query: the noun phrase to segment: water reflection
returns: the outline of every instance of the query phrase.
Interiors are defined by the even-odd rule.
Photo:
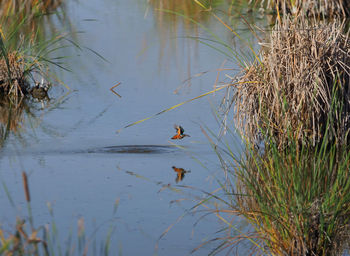
[[[192,168],[193,160],[177,147],[159,146],[169,140],[170,135],[167,124],[173,124],[174,116],[165,116],[160,125],[152,123],[130,129],[130,133],[116,138],[114,132],[118,127],[129,119],[131,114],[138,112],[141,117],[153,110],[145,107],[154,106],[158,109],[161,104],[154,101],[150,102],[147,97],[151,92],[152,99],[161,95],[168,105],[170,99],[163,97],[166,88],[152,92],[147,86],[141,86],[148,76],[144,77],[146,73],[155,74],[153,64],[140,68],[140,74],[135,76],[133,57],[121,54],[119,60],[130,71],[123,73],[123,79],[131,86],[123,87],[123,101],[118,101],[111,108],[107,108],[113,97],[110,101],[108,88],[112,85],[108,82],[119,80],[119,76],[116,59],[111,57],[113,69],[99,67],[98,63],[90,62],[84,66],[74,55],[70,60],[75,73],[82,74],[80,81],[72,73],[60,78],[80,90],[71,100],[66,100],[62,108],[44,114],[45,127],[49,124],[64,136],[46,136],[38,128],[36,132],[40,140],[27,136],[29,148],[19,149],[19,161],[9,166],[6,161],[2,161],[9,187],[14,188],[13,194],[18,195],[15,185],[16,180],[9,180],[13,175],[6,175],[11,171],[21,170],[21,165],[32,171],[32,187],[36,190],[37,200],[57,202],[58,227],[63,230],[67,227],[73,214],[82,214],[91,228],[90,219],[106,220],[108,209],[116,197],[121,197],[123,218],[133,230],[120,228],[123,239],[122,244],[126,251],[125,255],[152,254],[155,238],[147,239],[138,235],[135,229],[140,228],[154,237],[163,232],[170,222],[183,213],[183,209],[172,209],[168,211],[168,201],[176,196],[164,194],[165,201],[154,194],[156,185],[143,184],[133,177],[115,171],[115,165],[135,170],[134,176],[139,173],[152,180],[160,180],[164,184],[172,181],[181,182],[190,171],[176,167],[179,171],[169,169],[169,162],[177,163],[178,159],[188,168]],[[94,50],[100,47],[112,56],[118,47],[119,52],[138,51],[127,39],[134,41],[133,33],[128,33],[120,39],[121,33],[109,33],[118,35],[120,43],[107,44],[105,37],[99,37],[100,33],[105,34],[101,28],[107,26],[104,15],[113,16],[111,11],[112,1],[107,9],[100,10],[101,2],[95,1],[92,15],[83,8],[78,9],[74,18],[79,30],[87,31],[85,39]],[[176,239],[167,239],[171,244],[165,243],[167,255],[185,255],[199,240],[200,236],[187,240],[187,229],[180,228],[175,234]],[[204,121],[210,120],[203,105],[192,106],[185,114],[178,113],[184,123],[189,120],[203,117]],[[140,34],[149,29],[135,13],[126,9],[120,9],[132,20],[137,22],[138,30],[133,32]],[[37,204],[32,207],[38,216],[37,222],[44,223],[48,220],[41,205]],[[34,126],[25,120],[25,110],[18,114],[18,119],[24,119],[17,127],[21,127],[19,132]],[[88,28],[81,26],[81,17],[96,18],[101,22],[88,25]],[[129,22],[115,22],[118,31],[131,31]],[[194,186],[209,186],[200,179],[193,179]],[[176,84],[177,76],[169,72],[168,79]],[[191,123],[184,126],[195,136],[194,127]],[[132,5],[130,1],[118,1],[119,5]],[[162,84],[162,80],[155,76],[153,84]],[[202,58],[203,63],[214,63],[210,58]],[[203,152],[203,148],[192,146],[191,150]],[[133,244],[133,240],[143,244],[136,249]],[[192,219],[185,222],[186,228],[192,226]],[[145,136],[145,129],[156,136]],[[189,141],[185,139],[179,143],[187,146]],[[90,154],[86,154],[85,148],[92,149]],[[184,202],[184,207],[191,206],[190,203]],[[200,69],[210,69],[205,64]],[[201,230],[213,230],[206,226]],[[208,160],[215,156],[210,153]],[[83,154],[74,154],[75,150]],[[90,78],[96,75],[96,80]],[[201,14],[209,17],[208,13]],[[65,184],[63,187],[56,184]],[[171,64],[171,69],[176,68]],[[28,111],[34,111],[29,107]]]
[[[176,183],[177,183],[183,180],[185,176],[186,173],[190,173],[190,171],[188,171],[182,168],[178,168],[174,166],[172,166],[173,169],[176,173],[176,180],[175,178]]]
[[[172,34],[177,32],[179,26],[183,23],[184,28],[187,32],[191,32],[192,37],[193,35],[193,31],[197,30],[197,26],[193,26],[194,23],[188,19],[184,19],[183,16],[190,18],[198,22],[203,23],[207,22],[210,17],[210,13],[205,11],[201,6],[194,1],[184,0],[173,1],[171,0],[150,0],[149,4],[154,12],[159,30],[165,34],[170,33]],[[222,4],[223,0],[213,0],[211,1],[200,1],[209,9],[215,6]]]
[[[336,147],[322,145],[320,149],[292,146],[282,152],[272,149],[265,149],[265,153],[259,153],[252,150],[237,170],[238,179],[235,186],[237,205],[233,205],[232,209],[237,209],[240,215],[243,215],[254,228],[256,232],[251,235],[258,239],[259,243],[265,244],[269,251],[276,255],[341,255],[349,240],[349,232],[350,200],[348,196],[350,192],[349,155],[347,150],[335,148]]]
[[[18,133],[19,131],[19,127],[21,127],[23,123],[24,119],[23,113],[26,112],[30,112],[27,103],[21,98],[22,99],[16,98],[14,99],[6,97],[1,97],[0,100],[0,121],[2,129],[4,128],[14,133]]]
[[[1,33],[6,44],[11,45],[12,48],[16,48],[23,45],[24,41],[37,42],[42,43],[48,36],[51,37],[57,33],[59,23],[64,23],[65,27],[72,31],[72,27],[69,18],[66,14],[66,5],[64,0],[44,0],[40,1],[26,0],[22,1],[18,0],[12,1],[0,1],[0,24],[3,24]]]
[[[41,118],[36,117],[36,112],[52,107],[47,91],[45,91],[45,97],[37,92],[31,94],[31,97],[9,97],[6,95],[0,96],[0,147],[2,147],[9,135],[13,135],[18,138],[23,142],[23,133],[26,133],[25,127],[27,127],[30,122],[32,130],[39,126],[40,123],[42,123]],[[61,105],[56,102],[54,107]],[[50,131],[47,128],[46,131]]]

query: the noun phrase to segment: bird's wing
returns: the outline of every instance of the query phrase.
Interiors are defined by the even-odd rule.
[[[179,125],[180,134],[182,135],[184,133],[184,129],[180,126]]]

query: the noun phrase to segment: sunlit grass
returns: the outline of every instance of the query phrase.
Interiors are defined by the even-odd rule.
[[[302,15],[322,17],[335,17],[340,16],[345,17],[350,14],[350,4],[348,1],[336,0],[331,1],[323,0],[274,0],[270,1],[262,0],[252,0],[254,1],[249,1],[250,5],[255,7],[275,12],[279,10],[283,13],[291,13],[294,15]],[[236,2],[235,0],[231,2]]]
[[[242,72],[243,74],[238,80],[243,83],[236,87],[234,100],[237,125],[252,143],[258,143],[262,135],[261,130],[273,136],[276,143],[281,147],[288,144],[288,136],[293,132],[294,139],[315,145],[323,140],[326,129],[329,129],[329,138],[341,145],[347,140],[347,133],[349,126],[347,121],[349,114],[347,89],[349,85],[350,55],[345,49],[349,48],[348,37],[344,32],[344,24],[336,21],[330,23],[309,21],[304,19],[285,18],[275,26],[271,34],[267,35],[266,42],[262,42],[262,47],[260,62],[256,61]]]

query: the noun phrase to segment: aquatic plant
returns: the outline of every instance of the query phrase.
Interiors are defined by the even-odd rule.
[[[242,76],[238,78],[239,86],[235,87],[234,101],[237,125],[244,136],[252,143],[259,143],[262,139],[262,133],[270,135],[280,148],[289,143],[291,134],[293,139],[302,143],[309,143],[315,146],[322,141],[327,129],[329,139],[340,145],[347,140],[347,136],[350,126],[350,109],[348,92],[350,83],[350,44],[347,34],[344,34],[344,24],[337,21],[327,22],[316,22],[300,18],[283,17],[283,20],[279,20],[270,34],[266,34],[266,42],[261,42],[262,48],[261,55],[252,65],[245,67]]]

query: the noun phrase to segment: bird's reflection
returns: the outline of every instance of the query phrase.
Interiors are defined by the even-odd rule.
[[[181,182],[184,178],[186,173],[190,173],[190,171],[188,171],[182,168],[178,168],[174,166],[172,166],[173,170],[175,171],[177,175],[175,180],[177,184],[180,180]]]

